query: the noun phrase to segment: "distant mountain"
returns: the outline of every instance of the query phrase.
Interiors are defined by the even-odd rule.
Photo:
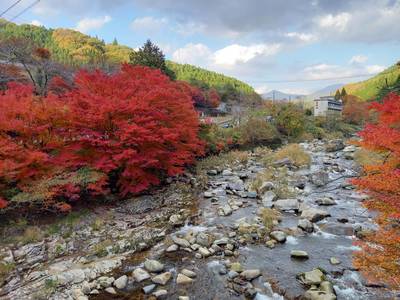
[[[277,90],[273,90],[269,92],[262,95],[262,98],[266,100],[302,100],[305,96],[306,95],[297,94],[293,94],[285,93]]]
[[[311,99],[313,100],[322,96],[327,96],[334,95],[337,90],[342,88],[345,85],[341,83],[342,84],[335,84],[327,86],[321,89],[316,91],[311,94],[307,95],[307,99]]]
[[[363,100],[375,99],[382,88],[389,86],[393,84],[397,81],[400,76],[400,67],[399,62],[371,78],[357,83],[348,84],[344,86],[348,94],[354,95],[359,97]]]

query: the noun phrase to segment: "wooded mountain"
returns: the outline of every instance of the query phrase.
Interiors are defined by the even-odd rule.
[[[25,24],[20,25],[0,19],[0,41],[12,38],[20,38],[29,40],[39,47],[43,47],[50,50],[53,59],[59,62],[70,66],[79,67],[89,65],[100,68],[107,67],[124,62],[129,62],[129,54],[134,50],[115,41],[113,43],[107,44],[102,40],[97,37],[93,37],[74,30],[61,28],[57,29],[48,29],[42,26],[37,26]],[[256,95],[254,89],[247,84],[234,78],[187,64],[180,64],[169,61],[167,63],[168,67],[174,71],[177,79],[189,82],[194,85],[206,88],[215,88],[224,98],[239,94]]]
[[[381,90],[394,84],[399,80],[400,74],[400,65],[396,64],[381,72],[372,78],[356,83],[348,84],[344,86],[348,94],[354,95],[360,98],[365,101],[374,99],[379,97]]]

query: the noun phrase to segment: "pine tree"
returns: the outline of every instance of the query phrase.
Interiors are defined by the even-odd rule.
[[[347,95],[347,93],[344,87],[343,86],[341,93],[341,99],[344,99]]]
[[[334,97],[336,101],[337,100],[340,100],[342,98],[341,94],[339,90],[337,90]]]
[[[148,39],[144,45],[137,51],[132,52],[130,55],[130,64],[134,65],[138,65],[147,66],[152,68],[159,69],[171,78],[176,77],[173,71],[167,68],[165,61],[165,55],[158,46],[153,43]]]
[[[117,40],[115,37],[112,44],[116,46],[119,45]]]

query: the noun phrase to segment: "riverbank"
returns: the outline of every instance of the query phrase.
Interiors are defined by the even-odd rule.
[[[168,299],[233,299],[253,298],[260,299],[293,299],[306,296],[310,300],[322,295],[327,299],[391,299],[396,296],[378,281],[367,281],[352,267],[352,251],[357,250],[353,243],[366,230],[374,230],[372,215],[361,206],[366,196],[358,193],[345,181],[357,173],[353,160],[354,146],[345,146],[340,141],[330,142],[315,141],[301,145],[311,158],[310,166],[297,167],[288,159],[270,162],[271,166],[267,167],[265,161],[269,151],[258,151],[242,153],[219,164],[214,161],[196,175],[188,175],[152,196],[144,196],[119,203],[115,206],[99,207],[67,222],[37,226],[35,241],[15,241],[2,245],[0,255],[9,269],[2,277],[4,281],[0,291],[0,299],[146,299],[152,297]]]

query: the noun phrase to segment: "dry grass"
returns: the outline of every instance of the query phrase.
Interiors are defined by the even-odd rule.
[[[4,281],[10,273],[11,272],[15,269],[15,264],[11,263],[0,263],[0,286],[2,285]]]
[[[379,165],[383,163],[384,161],[384,155],[364,149],[360,149],[355,152],[354,157],[355,162],[361,166],[372,165]]]
[[[37,242],[43,239],[44,235],[44,234],[39,227],[35,226],[30,226],[26,228],[24,232],[21,236],[16,239],[21,242],[25,245],[25,244]]]
[[[231,151],[214,156],[210,156],[198,162],[197,167],[198,172],[202,172],[213,169],[222,169],[232,167],[238,164],[247,164],[249,157],[249,153],[246,151],[240,151],[234,150],[236,151]]]
[[[259,191],[263,183],[268,181],[274,183],[274,187],[273,191],[279,199],[285,199],[294,197],[296,195],[295,191],[290,188],[288,184],[287,178],[288,178],[287,172],[287,168],[283,167],[277,169],[272,167],[268,167],[267,169],[262,172],[258,174],[251,184],[250,188],[255,191]]]
[[[273,229],[274,223],[274,221],[276,221],[280,219],[281,214],[277,211],[273,209],[267,208],[262,208],[260,211],[260,217],[267,231],[269,232]]]
[[[278,150],[274,155],[274,159],[276,160],[280,160],[286,158],[290,159],[294,166],[300,167],[309,166],[311,162],[311,158],[309,154],[300,146],[297,144],[289,144]]]

